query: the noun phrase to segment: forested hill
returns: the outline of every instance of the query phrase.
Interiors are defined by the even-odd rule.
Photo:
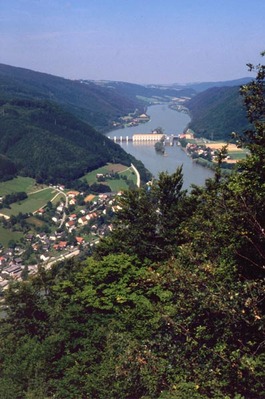
[[[196,136],[201,136],[215,140],[231,139],[231,133],[236,132],[242,134],[249,126],[246,115],[245,109],[243,105],[243,101],[239,91],[240,87],[236,86],[234,87],[214,87],[198,94],[190,100],[186,105],[190,111],[192,120],[189,126],[195,132]]]
[[[86,172],[92,170],[109,162],[120,162],[128,165],[132,162],[136,163],[142,172],[144,170],[143,165],[137,162],[133,157],[129,155],[118,145],[114,143],[85,123],[63,110],[55,104],[48,102],[33,100],[16,99],[8,101],[0,100],[0,154],[5,155],[2,160],[7,168],[7,176],[16,172],[16,168],[19,173],[47,181],[60,181],[78,178]]]
[[[12,98],[35,99],[49,100],[60,104],[65,109],[91,125],[98,131],[108,131],[112,126],[112,121],[122,116],[135,112],[137,108],[139,112],[143,112],[145,107],[148,103],[148,99],[153,98],[157,100],[168,101],[170,98],[180,96],[192,96],[196,92],[191,88],[167,88],[160,86],[155,87],[145,86],[124,82],[106,81],[72,80],[26,69],[0,64],[0,94],[1,98],[12,99]]]
[[[143,109],[143,103],[134,96],[130,96],[107,87],[102,87],[91,82],[85,84],[80,82],[66,79],[48,74],[37,72],[31,70],[0,64],[0,97],[8,99],[16,98],[33,99],[46,99],[57,103],[64,107],[64,109],[70,112],[88,123],[98,130],[104,131],[109,129],[111,125],[111,121],[118,117],[135,111],[136,108]]]

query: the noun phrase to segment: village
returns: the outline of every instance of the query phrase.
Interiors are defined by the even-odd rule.
[[[178,135],[178,143],[194,161],[204,160],[210,163],[214,163],[216,162],[218,154],[222,148],[226,147],[226,155],[223,160],[223,167],[235,164],[239,160],[245,158],[247,151],[243,149],[234,143],[226,143],[221,141],[219,142],[210,140],[203,138],[195,138],[194,132],[189,128],[185,133]],[[208,165],[210,168],[210,164]]]
[[[118,129],[119,128],[129,127],[138,126],[139,124],[148,122],[150,119],[150,117],[146,114],[144,113],[138,116],[135,114],[130,114],[126,116],[121,117],[117,120],[112,122],[112,128]]]
[[[95,245],[99,242],[100,238],[108,234],[112,229],[112,218],[114,214],[119,208],[116,204],[116,196],[121,194],[114,192],[103,193],[98,195],[87,194],[74,190],[65,191],[65,201],[61,200],[54,205],[50,202],[35,213],[34,218],[40,221],[40,225],[44,229],[38,228],[38,233],[29,232],[24,236],[20,243],[10,242],[8,248],[0,247],[0,295],[9,285],[11,281],[18,280],[26,280],[32,275],[36,274],[40,267],[50,268],[55,262],[82,254],[86,255],[91,253]],[[12,217],[8,220],[1,220],[5,224],[10,223],[14,225],[21,224],[25,227],[25,222],[27,215],[21,215],[18,217]],[[63,186],[56,186],[57,190],[64,190]],[[101,180],[103,175],[99,175],[97,179]]]

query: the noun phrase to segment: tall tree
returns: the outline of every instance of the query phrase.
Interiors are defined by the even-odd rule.
[[[117,214],[114,231],[110,238],[103,240],[97,251],[98,255],[102,256],[113,251],[113,247],[119,252],[123,252],[132,254],[136,254],[141,258],[148,258],[154,260],[161,260],[169,258],[174,254],[179,243],[181,242],[180,229],[181,224],[188,215],[188,202],[185,190],[182,190],[183,180],[182,168],[180,167],[171,175],[166,172],[162,172],[157,180],[154,180],[149,186],[135,190],[131,190],[124,193],[119,200],[118,203],[120,209]]]
[[[249,150],[249,156],[244,160],[239,163],[239,173],[234,176],[229,185],[229,187],[235,196],[240,216],[240,223],[242,231],[241,238],[241,245],[238,251],[238,255],[242,264],[243,269],[247,275],[265,275],[265,65],[260,65],[255,66],[249,63],[249,70],[256,70],[257,74],[256,78],[250,84],[242,86],[241,90],[247,110],[247,116],[253,127],[252,129],[246,131],[243,137],[240,137],[240,144]],[[265,53],[261,53],[263,57]]]

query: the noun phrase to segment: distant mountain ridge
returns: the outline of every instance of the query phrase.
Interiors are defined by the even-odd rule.
[[[193,90],[198,93],[199,93],[213,87],[229,87],[240,86],[248,83],[253,79],[249,77],[245,77],[241,78],[232,80],[224,81],[201,82],[188,83],[184,85],[174,84],[172,84],[172,87],[179,88],[185,88],[183,87],[189,88]]]

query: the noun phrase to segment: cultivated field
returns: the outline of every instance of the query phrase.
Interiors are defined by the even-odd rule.
[[[90,185],[97,182],[96,174],[100,174],[117,173],[122,177],[122,176],[126,176],[128,180],[132,180],[136,185],[136,176],[132,168],[130,167],[125,166],[121,164],[109,164],[105,166],[93,171],[88,173],[83,177],[80,179],[84,180]],[[106,184],[110,187],[112,191],[120,191],[128,189],[128,185],[126,181],[127,180],[119,179],[106,179],[105,182],[101,182],[102,184]]]
[[[53,203],[58,203],[61,199],[64,200],[64,198],[61,194],[56,192],[53,188],[42,185],[37,185],[34,179],[27,177],[18,177],[8,181],[0,183],[0,197],[9,194],[17,192],[27,192],[28,198],[22,201],[11,204],[9,209],[5,208],[0,211],[1,214],[6,216],[17,215],[20,213],[33,213],[42,207],[46,205],[48,201],[53,201]],[[118,173],[121,177],[123,176],[136,183],[136,177],[131,167],[128,167],[121,164],[107,164],[107,165],[89,173],[82,178],[86,180],[89,185],[97,182],[96,174]],[[128,185],[126,180],[121,178],[119,179],[106,179],[105,184],[109,185],[112,191],[119,191],[128,189]]]
[[[235,163],[240,160],[246,158],[247,151],[244,149],[237,147],[237,145],[235,144],[229,143],[227,148],[228,154],[230,158],[225,161],[228,163]],[[207,142],[207,146],[214,150],[220,150],[228,143],[222,142]]]
[[[31,178],[27,177],[16,177],[15,179],[9,180],[5,182],[0,182],[0,196],[2,196],[16,192],[24,192],[28,193],[37,190],[37,188],[35,180]]]
[[[24,214],[25,213],[32,213],[39,209],[40,208],[46,205],[48,201],[52,200],[52,199],[56,194],[55,190],[52,188],[47,188],[28,195],[28,198],[22,201],[14,203],[10,205],[10,209],[5,208],[1,210],[1,213],[8,216],[13,215],[18,215],[20,212]]]
[[[231,163],[235,163],[239,160],[246,158],[248,151],[244,149],[240,148],[238,148],[236,144],[229,143],[227,148],[228,154],[230,157],[230,159],[226,160],[226,162]],[[213,150],[220,150],[227,145],[227,143],[222,141],[213,141],[202,139],[191,139],[193,140],[188,140],[190,143],[200,145],[204,145],[212,149]]]
[[[0,242],[6,249],[8,246],[8,244],[10,240],[18,241],[21,237],[22,239],[23,233],[21,232],[13,232],[9,230],[4,228],[5,227],[0,226]]]

